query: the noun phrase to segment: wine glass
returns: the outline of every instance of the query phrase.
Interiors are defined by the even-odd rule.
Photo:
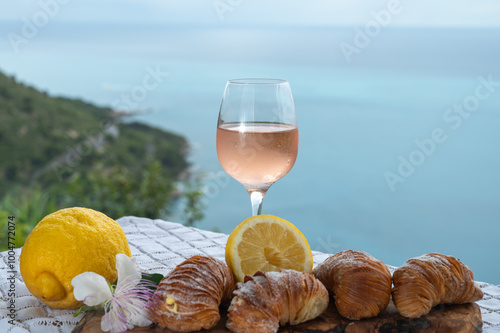
[[[253,216],[261,214],[263,198],[271,185],[290,171],[296,160],[298,149],[298,130],[295,109],[291,90],[288,81],[279,79],[234,79],[227,82],[220,107],[217,130],[217,153],[221,165],[226,172],[244,186],[250,195]]]

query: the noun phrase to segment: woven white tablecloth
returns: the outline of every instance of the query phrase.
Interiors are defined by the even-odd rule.
[[[173,268],[184,260],[194,255],[207,255],[224,261],[224,250],[228,235],[221,234],[184,226],[180,224],[157,220],[133,217],[124,217],[117,220],[123,228],[126,234],[132,253],[143,272],[167,274]],[[70,332],[83,316],[73,317],[73,310],[56,310],[46,306],[29,293],[20,276],[18,260],[20,253],[20,249],[16,249],[15,283],[15,297],[16,319],[14,325],[9,324],[7,308],[11,283],[10,278],[12,269],[8,265],[8,256],[7,252],[0,253],[0,332],[41,332],[45,333],[56,332]],[[481,309],[484,324],[483,331],[487,333],[500,332],[500,287],[488,283],[478,282],[484,293],[484,298],[477,303]],[[327,258],[329,254],[313,252],[315,266]]]

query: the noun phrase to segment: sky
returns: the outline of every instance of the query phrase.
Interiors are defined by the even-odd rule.
[[[461,1],[395,0],[350,1],[228,0],[37,0],[15,1],[0,0],[0,70],[15,75],[21,80],[52,93],[74,95],[66,83],[56,84],[57,75],[66,75],[75,63],[86,64],[98,57],[101,68],[109,68],[119,60],[148,59],[150,63],[167,59],[181,61],[198,60],[217,61],[226,63],[283,64],[303,65],[370,66],[377,68],[412,67],[419,71],[422,67],[433,72],[463,67],[453,54],[460,54],[461,59],[469,58],[468,67],[481,74],[489,64],[484,57],[494,58],[499,54],[497,30],[500,26],[500,0]],[[442,32],[438,34],[420,34],[420,27],[494,28],[474,33],[474,39],[461,34]],[[369,46],[353,51],[344,45],[356,45],[360,31],[371,32]],[[391,29],[399,27],[409,27],[417,29]],[[430,51],[421,56],[423,47]],[[88,72],[89,76],[95,77],[96,73]],[[458,40],[468,44],[465,48]],[[74,59],[71,63],[63,59]],[[66,63],[70,68],[62,69]]]
[[[31,18],[44,8],[52,8],[56,20],[117,22],[121,21],[142,23],[203,24],[254,25],[252,24],[273,25],[321,26],[326,25],[364,25],[374,19],[374,13],[391,10],[390,20],[393,25],[414,26],[479,27],[500,27],[500,0],[479,0],[475,1],[457,0],[379,0],[365,1],[361,0],[339,1],[312,0],[304,1],[276,0],[272,1],[260,0],[103,0],[78,1],[74,0],[40,0],[20,1],[0,0],[0,20],[19,20],[24,17]]]

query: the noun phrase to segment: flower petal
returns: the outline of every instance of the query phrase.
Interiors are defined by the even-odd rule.
[[[143,313],[139,314],[132,314],[129,319],[129,323],[135,326],[142,327],[148,326],[152,324],[152,322],[147,316],[147,312],[144,308]]]
[[[152,322],[149,318],[148,316],[148,312],[146,308],[146,302],[137,298],[131,298],[132,306],[133,306],[135,311],[131,311],[131,313],[128,319],[128,323],[134,326],[144,327],[149,325],[153,323]]]
[[[137,264],[134,258],[131,258],[124,254],[116,254],[116,267],[118,274],[118,281],[116,289],[120,289],[125,284],[130,288],[134,287],[140,282],[141,278],[141,273]]]
[[[113,298],[106,302],[105,309],[105,313],[101,320],[101,328],[103,331],[118,332],[122,332],[126,331],[131,328],[127,324],[127,319],[126,312],[121,303],[114,295]]]
[[[127,324],[122,320],[119,318],[119,314],[118,312],[120,311],[119,307],[116,309],[112,309],[109,311],[105,313],[105,314],[101,319],[101,330],[106,332],[110,331],[114,333],[115,332],[121,332],[125,331],[129,328]]]
[[[80,274],[72,279],[71,283],[74,287],[73,292],[76,300],[82,301],[88,306],[97,306],[113,297],[107,281],[100,275],[93,272],[85,272]]]

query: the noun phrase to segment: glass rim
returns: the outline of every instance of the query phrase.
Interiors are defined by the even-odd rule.
[[[288,81],[283,79],[263,78],[242,78],[240,79],[231,79],[227,81],[229,85],[230,84],[251,85],[262,85],[275,84],[273,85],[280,84],[284,84],[288,83]]]

